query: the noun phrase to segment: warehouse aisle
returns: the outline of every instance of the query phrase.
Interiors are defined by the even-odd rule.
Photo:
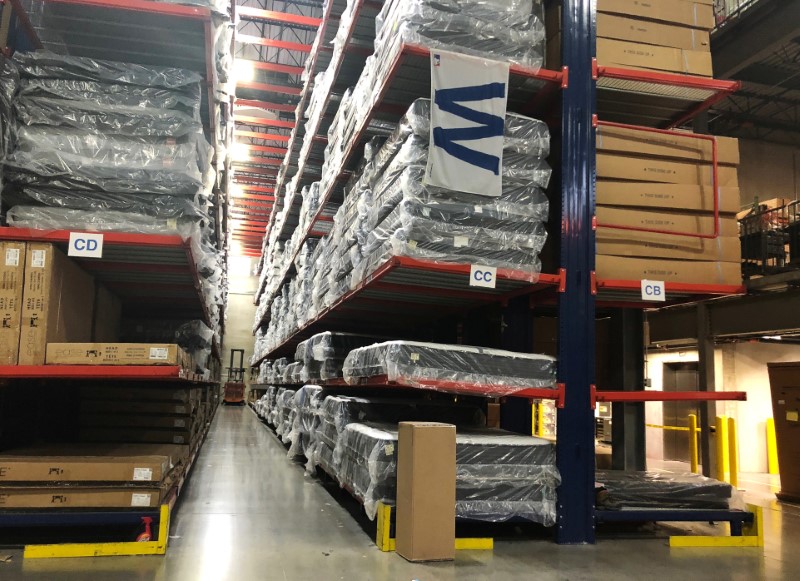
[[[537,579],[600,579],[599,570],[616,580],[639,579],[646,575],[663,580],[706,577],[713,579],[796,579],[800,570],[800,507],[786,507],[770,502],[766,520],[768,546],[763,557],[757,549],[668,549],[664,539],[604,540],[597,546],[560,547],[546,540],[500,541],[493,552],[460,552],[455,563],[410,564],[397,555],[381,553],[357,522],[315,479],[304,476],[303,466],[287,461],[285,448],[249,408],[220,408],[173,523],[167,557],[60,560],[22,563],[20,551],[11,551],[12,561],[0,565],[0,579],[57,579],[61,581],[92,579],[180,581],[263,580],[291,581],[364,580],[378,579],[412,581],[530,578],[535,573]]]

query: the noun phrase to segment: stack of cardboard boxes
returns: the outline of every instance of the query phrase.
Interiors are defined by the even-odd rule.
[[[659,134],[623,128],[600,126],[597,131],[597,271],[598,278],[608,280],[653,280],[696,284],[741,285],[741,251],[736,217],[740,198],[738,183],[739,148],[737,139],[716,137],[718,153],[719,235],[716,239],[609,228],[613,225],[713,236],[715,231],[712,145],[710,141],[676,135]]]
[[[0,457],[0,508],[152,508],[160,505],[185,469],[189,446],[157,445],[71,445],[27,448],[5,453]]]
[[[201,436],[207,421],[207,406],[203,406],[205,388],[196,387],[171,389],[163,386],[149,387],[85,386],[80,389],[81,414],[80,419],[80,436],[83,441],[96,442],[161,443],[193,446]]]
[[[112,343],[119,338],[122,309],[120,300],[51,243],[0,242],[0,365],[176,365],[188,370],[194,370],[194,363],[188,354],[174,344],[124,344]]]
[[[715,23],[712,0],[597,0],[597,59],[600,66],[697,75],[707,77],[713,76],[709,37]],[[548,45],[547,66],[551,69],[558,69],[561,65],[561,7],[556,4],[550,6],[547,12],[547,25]]]

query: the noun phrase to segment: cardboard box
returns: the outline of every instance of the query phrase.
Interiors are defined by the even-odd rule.
[[[602,206],[598,205],[596,209],[598,231],[603,224],[657,229],[670,231],[712,235],[714,231],[714,215],[700,214],[693,214],[675,211],[638,209]],[[731,217],[720,220],[720,236],[739,237],[738,222]]]
[[[23,298],[26,246],[26,242],[0,242],[0,365],[17,365],[18,359]]]
[[[631,16],[676,25],[687,26],[710,31],[716,26],[712,2],[704,0],[692,1],[686,0],[597,0],[597,11],[603,13]]]
[[[786,363],[768,363],[768,369],[772,399],[772,404],[777,444],[781,491],[778,497],[795,502],[800,501],[800,463],[796,462],[800,454],[800,363],[788,362]]]
[[[690,211],[714,212],[714,188],[708,186],[603,180],[598,180],[596,184],[596,204],[615,206],[670,209]],[[732,215],[739,211],[740,205],[740,189],[735,187],[724,187],[719,189],[719,205],[721,214]]]
[[[44,365],[47,343],[88,341],[91,337],[95,287],[94,280],[69,258],[51,244],[29,243],[27,247],[19,355],[19,365]]]
[[[131,428],[93,428],[87,427],[80,430],[80,439],[85,442],[103,442],[110,443],[114,442],[127,443],[151,443],[189,445],[193,443],[196,432],[191,430],[173,429],[153,429]]]
[[[498,403],[487,403],[487,427],[492,428],[500,428],[500,421],[501,405]]]
[[[596,146],[598,151],[606,153],[619,153],[698,162],[713,163],[712,143],[706,139],[691,137],[693,134],[689,132],[675,132],[675,134],[664,134],[602,125],[597,128]],[[734,138],[716,137],[718,164],[738,166],[740,162],[739,140]]]
[[[602,38],[625,41],[640,44],[647,44],[696,51],[710,51],[710,33],[706,30],[610,14],[597,13],[597,37]]]
[[[180,416],[190,416],[196,411],[196,405],[192,403],[152,402],[141,401],[83,400],[80,405],[82,413],[127,414],[179,415]]]
[[[169,489],[166,485],[159,487],[109,487],[105,488],[95,487],[14,487],[6,486],[0,487],[0,508],[51,508],[55,509],[68,508],[151,508],[158,507]]]
[[[597,153],[597,178],[602,179],[623,180],[643,182],[667,183],[693,185],[712,185],[712,167],[708,165],[625,155]],[[719,166],[718,171],[719,187],[739,187],[737,168],[728,166]]]
[[[0,482],[160,482],[165,479],[172,469],[184,459],[185,452],[181,446],[157,445],[81,445],[71,444],[67,446],[33,447],[4,452],[0,459]]]
[[[597,232],[597,255],[664,258],[688,260],[715,261],[741,264],[741,243],[739,237],[722,237],[715,239],[703,239],[599,228]]]
[[[597,59],[600,66],[635,68],[673,73],[688,74],[709,77],[713,77],[713,70],[711,53],[705,50],[701,51],[688,50],[670,47],[665,47],[601,38],[597,38]]]
[[[152,387],[127,387],[123,385],[103,386],[84,385],[80,387],[80,399],[109,399],[117,401],[125,400],[174,402],[187,403],[200,401],[203,389],[197,388],[168,388],[160,386]]]
[[[599,280],[649,280],[692,284],[725,285],[737,286],[742,284],[741,271],[741,265],[727,262],[715,262],[624,257],[597,255],[596,260],[596,272]]]
[[[81,413],[80,420],[81,426],[89,428],[99,427],[104,428],[138,428],[173,429],[194,431],[196,423],[202,415],[199,410],[197,416],[177,417],[169,415],[147,415],[121,414]]]
[[[122,315],[122,304],[121,300],[103,285],[98,283],[96,289],[96,297],[95,302],[92,341],[98,343],[111,343],[119,341]]]
[[[440,423],[418,422],[400,422],[398,429],[396,552],[410,561],[432,561],[453,560],[455,556],[456,452],[456,426]]]
[[[108,343],[48,343],[47,348],[46,364],[95,365],[178,365],[186,368],[190,367],[191,357],[177,345],[173,344]]]

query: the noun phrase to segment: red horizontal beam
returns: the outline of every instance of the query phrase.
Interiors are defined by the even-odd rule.
[[[236,86],[242,88],[265,92],[269,92],[292,95],[300,95],[302,91],[301,87],[293,86],[279,85],[250,81],[237,81]]]
[[[243,184],[236,184],[242,186],[242,190],[246,192],[259,192],[267,194],[274,194],[274,188]],[[256,196],[256,198],[262,198],[265,200],[274,200],[274,196]],[[250,196],[255,194],[247,194]]]
[[[288,142],[290,140],[290,136],[277,134],[256,132],[241,130],[235,130],[234,133],[235,137],[258,139],[268,141]]]
[[[287,152],[287,148],[281,148],[269,146],[255,145],[243,143],[237,143],[237,146],[250,151],[254,151],[266,153],[272,153],[276,154],[283,155]]]
[[[299,26],[316,28],[322,24],[322,19],[311,17],[275,11],[243,6],[238,6],[236,10],[238,16],[243,19],[250,20],[259,20],[264,21],[277,22],[291,26]]]
[[[242,167],[242,168],[235,170],[235,174],[238,178],[245,179],[252,179],[246,177],[240,174],[247,173],[256,175],[271,176],[277,176],[278,172],[276,168],[262,168]],[[260,180],[263,182],[266,180]],[[274,182],[268,182],[273,184]]]
[[[294,112],[296,108],[296,105],[290,104],[282,104],[262,101],[258,100],[240,99],[236,99],[235,104],[237,107],[256,108],[284,112]]]
[[[237,115],[235,117],[236,123],[240,123],[254,125],[292,129],[295,127],[295,123],[290,121],[285,121],[276,119],[272,119],[257,117]]]
[[[747,401],[747,396],[746,392],[676,392],[654,391],[596,391],[596,402],[653,402],[676,401]]]
[[[295,66],[276,63],[257,61],[245,59],[237,59],[237,62],[244,62],[255,69],[272,72],[279,72],[294,75],[299,75],[303,73],[304,68],[299,66]]]
[[[258,227],[263,229],[263,223],[259,221],[258,221],[237,220],[238,224],[236,225],[242,225],[246,227]]]
[[[238,224],[231,229],[237,233],[249,234],[253,235],[262,236],[265,234],[265,229],[262,223],[257,223],[257,222],[252,225],[246,225]]]
[[[185,379],[185,373],[180,366],[112,366],[78,365],[50,365],[32,366],[23,365],[19,366],[0,366],[0,378],[59,379],[63,378],[82,379],[130,379],[145,380],[149,379],[168,380],[176,380]]]
[[[284,41],[243,34],[236,34],[236,42],[244,44],[250,44],[288,50],[299,52],[310,53],[312,49],[312,45]]]
[[[235,196],[233,199],[235,200],[242,199],[266,202],[274,202],[275,198],[274,196],[268,196],[246,193],[241,196]]]
[[[234,165],[250,164],[265,165],[276,166],[280,166],[282,162],[282,159],[263,157],[249,157],[232,161]]]

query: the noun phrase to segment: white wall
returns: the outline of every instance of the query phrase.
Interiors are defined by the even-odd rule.
[[[784,198],[797,199],[800,186],[800,152],[797,148],[759,141],[742,139],[740,145],[741,163],[739,169],[739,178],[741,193],[741,203],[743,207],[751,206],[755,197],[762,201],[779,197]]]
[[[230,349],[245,349],[244,367],[248,368],[250,359],[253,353],[254,341],[252,330],[255,315],[256,307],[253,303],[254,295],[257,285],[257,278],[251,275],[256,259],[245,257],[239,257],[231,256],[228,262],[229,289],[225,333],[223,344],[222,362],[223,366],[223,379],[227,377],[227,369],[229,365]]]
[[[747,402],[721,402],[717,404],[717,414],[736,418],[739,432],[740,468],[741,472],[767,472],[766,420],[772,417],[771,397],[767,367],[768,362],[800,361],[800,346],[749,342],[719,346],[715,353],[715,368],[716,390],[721,391],[745,391],[748,397]],[[663,364],[673,362],[690,362],[699,360],[696,351],[648,352],[647,373],[655,390],[663,390]],[[663,441],[661,430],[654,428],[646,428],[647,458],[663,460]],[[655,403],[646,404],[646,423],[662,425],[662,405]]]

